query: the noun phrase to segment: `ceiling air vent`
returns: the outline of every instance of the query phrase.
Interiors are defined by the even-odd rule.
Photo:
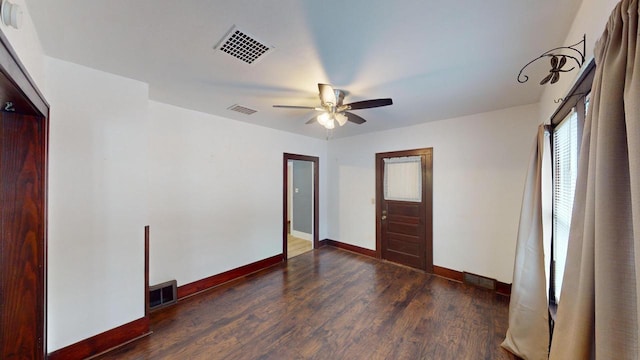
[[[255,39],[254,37],[239,29],[234,25],[218,43],[214,48],[230,55],[248,64],[252,64],[268,52],[272,51],[273,47],[265,44]]]
[[[226,108],[232,111],[235,111],[243,114],[250,115],[258,111],[239,105],[236,104]]]

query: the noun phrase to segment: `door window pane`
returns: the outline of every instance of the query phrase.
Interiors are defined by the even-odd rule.
[[[384,199],[387,200],[421,202],[422,198],[422,169],[420,156],[384,158]]]

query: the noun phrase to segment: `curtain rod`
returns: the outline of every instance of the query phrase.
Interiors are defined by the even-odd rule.
[[[567,115],[575,105],[579,99],[590,92],[594,77],[596,68],[595,59],[592,58],[588,63],[564,98],[560,99],[560,104],[556,110],[550,118],[551,125],[554,126],[560,123]]]

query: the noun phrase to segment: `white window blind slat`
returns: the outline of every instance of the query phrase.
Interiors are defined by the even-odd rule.
[[[554,164],[553,199],[553,234],[555,270],[555,277],[554,282],[556,294],[556,300],[559,300],[561,291],[568,244],[577,172],[578,144],[578,117],[576,112],[572,111],[553,131],[553,160]]]
[[[422,202],[422,169],[420,156],[412,156],[408,157],[384,158],[384,199],[389,200],[418,202]]]

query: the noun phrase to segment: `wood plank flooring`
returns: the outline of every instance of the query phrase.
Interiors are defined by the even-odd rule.
[[[288,235],[287,242],[287,254],[288,258],[291,258],[307,252],[312,250],[312,242],[308,240],[301,239],[292,235]]]
[[[181,301],[177,305],[151,313],[153,334],[102,356],[100,360],[115,359],[435,359],[517,359],[499,346],[507,330],[508,299],[489,291],[454,282],[408,268],[373,259],[332,247],[324,247],[295,257],[287,262]]]

